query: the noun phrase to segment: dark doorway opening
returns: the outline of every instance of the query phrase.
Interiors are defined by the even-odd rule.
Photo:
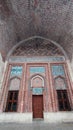
[[[18,97],[18,91],[9,91],[8,93],[8,97],[7,101],[6,110],[4,111],[9,112],[16,112],[17,110]]]
[[[59,109],[61,111],[71,111],[70,103],[69,102],[67,92],[66,90],[57,90],[58,103]]]

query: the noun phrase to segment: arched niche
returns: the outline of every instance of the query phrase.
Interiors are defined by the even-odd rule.
[[[55,89],[58,90],[66,90],[67,86],[66,85],[65,78],[61,76],[59,76],[54,79]]]
[[[44,87],[44,78],[43,77],[39,75],[36,75],[32,77],[31,80],[31,87],[35,87],[33,88],[40,87]]]
[[[9,87],[9,91],[18,90],[19,90],[20,86],[20,78],[15,76],[16,77],[11,78],[10,80]]]

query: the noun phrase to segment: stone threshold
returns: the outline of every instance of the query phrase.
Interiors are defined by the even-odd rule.
[[[73,121],[73,111],[69,112],[45,112],[43,113],[44,117],[44,118],[33,119],[33,115],[31,111],[31,113],[0,113],[0,123],[34,123],[35,121],[39,122],[40,121],[44,123],[72,123]]]

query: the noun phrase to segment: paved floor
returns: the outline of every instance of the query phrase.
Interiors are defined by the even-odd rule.
[[[27,124],[19,123],[0,123],[0,130],[73,130],[73,123],[61,123],[55,124],[57,123],[52,124],[48,123],[50,124],[46,123],[48,124],[41,122],[43,121],[35,121],[31,124]]]

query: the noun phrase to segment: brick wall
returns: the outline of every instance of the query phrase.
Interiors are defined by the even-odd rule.
[[[54,89],[55,87],[53,83],[53,79],[51,73],[50,63],[15,63],[16,66],[22,65],[23,67],[23,72],[21,80],[19,92],[18,105],[18,112],[32,112],[32,103],[33,105],[32,98],[32,91],[30,82],[32,77],[30,74],[30,67],[34,67],[38,66],[36,67],[41,67],[41,66],[45,67],[45,74],[43,78],[44,78],[44,82],[43,97],[44,112],[49,112],[53,111],[54,112],[58,111],[58,107],[56,94],[56,90]],[[0,111],[4,111],[6,106],[7,99],[8,89],[9,81],[9,77],[11,69],[11,66],[15,64],[10,64],[8,65],[7,66],[7,67],[4,78],[2,92],[0,102],[1,100],[0,105]],[[66,67],[65,66],[66,81],[68,85],[67,91],[68,91],[69,100],[72,107],[73,109],[73,100],[72,91],[73,93],[72,88],[72,83],[71,83],[69,75]],[[36,85],[33,87],[37,87],[37,86],[36,82],[34,85]]]

